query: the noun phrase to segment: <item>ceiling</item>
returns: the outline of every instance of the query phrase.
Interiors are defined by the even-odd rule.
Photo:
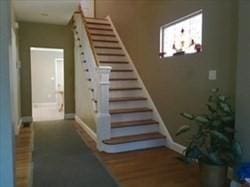
[[[76,11],[79,4],[80,0],[13,0],[14,9],[16,17],[17,17],[17,21],[22,21],[35,22],[46,23],[55,24],[66,25],[69,21],[74,11]],[[91,0],[84,0],[88,2],[93,1]]]

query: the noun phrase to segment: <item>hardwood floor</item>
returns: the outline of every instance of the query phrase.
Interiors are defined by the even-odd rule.
[[[164,147],[160,148],[150,149],[141,151],[137,151],[115,154],[111,154],[100,152],[98,152],[95,146],[95,143],[76,122],[74,125],[84,141],[114,177],[122,187],[200,187],[199,180],[199,171],[197,166],[190,166],[186,165],[177,159],[178,154]]]
[[[87,145],[107,169],[110,173],[118,182],[122,187],[200,187],[199,182],[199,171],[197,166],[189,166],[176,159],[178,154],[166,148],[159,148],[115,154],[110,154],[97,151],[95,143],[77,123],[73,124],[79,134]],[[19,137],[17,139],[16,169],[17,173],[17,187],[26,187],[30,186],[30,170],[32,162],[32,128],[27,127],[21,129]]]
[[[31,178],[32,158],[32,134],[32,127],[28,126],[24,128],[19,129],[21,130],[20,131],[19,135],[16,140],[16,186],[19,187],[29,187],[30,185]]]

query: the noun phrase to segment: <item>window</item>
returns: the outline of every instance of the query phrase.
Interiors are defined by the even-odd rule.
[[[202,51],[202,16],[203,18],[202,10],[193,13],[161,27],[160,36],[160,56],[161,58],[174,56],[179,55],[198,53]]]

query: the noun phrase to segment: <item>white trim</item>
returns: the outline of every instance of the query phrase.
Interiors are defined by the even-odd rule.
[[[33,117],[31,116],[24,116],[21,118],[23,124],[24,123],[32,123],[33,121]]]
[[[79,118],[76,114],[75,116],[75,119],[76,121],[87,134],[97,143],[97,136],[95,132],[86,125],[87,124],[83,122],[80,118],[80,116]]]
[[[33,51],[43,51],[58,52],[64,52],[64,49],[54,48],[44,48],[34,47],[30,47],[30,50]]]
[[[64,119],[67,120],[75,119],[75,114],[73,113],[67,113],[65,114],[64,115]]]
[[[173,151],[177,152],[181,154],[184,154],[184,149],[185,151],[186,147],[182,145],[175,142],[171,142],[168,146],[171,150],[175,150]]]
[[[19,119],[19,122],[16,124],[15,129],[15,135],[19,135],[20,130],[22,126],[22,119]]]
[[[128,151],[139,150],[150,148],[165,146],[166,142],[164,139],[150,139],[152,140],[147,140],[134,142],[130,142],[121,144],[112,145],[106,144],[102,144],[103,148],[104,151],[108,153],[116,153]]]

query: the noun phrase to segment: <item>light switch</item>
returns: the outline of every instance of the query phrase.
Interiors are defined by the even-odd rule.
[[[209,72],[208,79],[211,80],[216,80],[217,78],[217,71],[215,70],[209,70]]]

